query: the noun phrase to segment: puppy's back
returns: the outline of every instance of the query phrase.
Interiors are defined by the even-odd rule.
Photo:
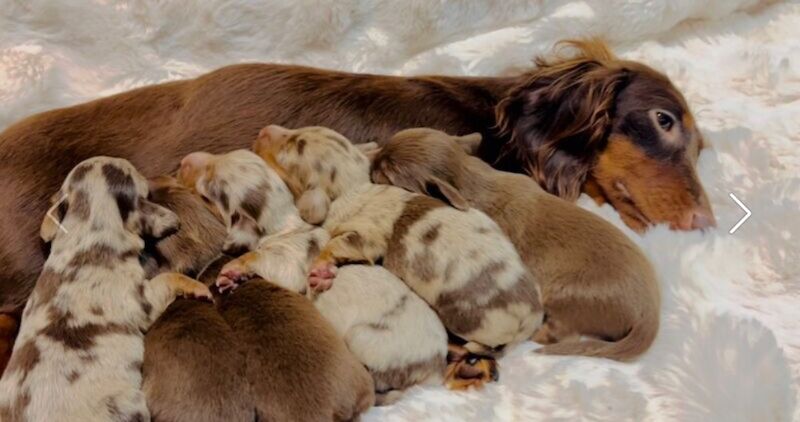
[[[154,421],[253,421],[255,414],[245,374],[243,351],[238,344],[231,329],[212,304],[193,300],[179,299],[172,303],[152,327],[145,338],[145,356],[143,368],[143,388],[148,400],[148,405]]]
[[[220,300],[219,310],[245,348],[246,378],[251,386],[259,419],[282,421],[308,421],[353,420],[375,402],[372,379],[364,368],[350,352],[331,326],[304,297],[259,279],[248,282]]]

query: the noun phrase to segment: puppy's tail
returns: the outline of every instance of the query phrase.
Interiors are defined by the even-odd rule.
[[[552,355],[574,355],[606,358],[619,361],[630,361],[645,352],[652,344],[657,334],[659,326],[658,310],[649,310],[633,327],[626,336],[615,342],[606,341],[595,339],[584,339],[572,341],[565,341],[545,346],[535,351],[538,353]]]

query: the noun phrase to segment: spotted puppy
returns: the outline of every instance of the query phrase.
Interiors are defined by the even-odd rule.
[[[332,236],[315,261],[310,272],[309,285],[316,290],[325,290],[331,286],[337,266],[350,263],[375,263],[382,259],[384,267],[401,279],[436,311],[447,329],[470,342],[465,345],[470,352],[491,354],[492,350],[528,339],[541,323],[542,315],[537,284],[525,268],[513,246],[494,222],[479,210],[457,210],[438,200],[394,187],[363,183],[346,191],[332,203],[323,226]],[[353,166],[351,161],[363,161],[366,157],[357,148],[353,154],[329,161],[329,165],[345,168]],[[301,131],[307,143],[338,143],[342,138],[320,135],[312,131]],[[312,163],[325,159],[314,153],[324,148],[308,147],[302,157]],[[295,177],[288,168],[288,177]]]
[[[520,252],[524,261],[541,285],[546,321],[534,338],[538,342],[547,345],[538,350],[543,353],[595,356],[628,361],[647,350],[657,334],[659,323],[660,294],[656,276],[651,264],[639,248],[620,231],[596,215],[547,193],[527,177],[495,170],[472,155],[480,142],[480,135],[454,137],[436,130],[420,128],[398,132],[378,154],[373,164],[372,178],[377,182],[393,184],[417,192],[435,195],[459,208],[474,207],[485,212],[499,224]]]
[[[228,254],[236,256],[255,248],[261,237],[282,232],[288,232],[305,225],[294,204],[293,195],[279,175],[260,158],[252,152],[245,150],[237,150],[225,154],[215,155],[203,152],[197,152],[187,155],[181,162],[178,179],[185,186],[190,187],[215,204],[222,216],[228,232],[223,250]]]
[[[230,327],[211,303],[179,298],[172,302],[146,333],[142,387],[153,419],[175,422],[228,421],[255,421],[255,405],[247,382],[243,350]],[[201,196],[182,186],[173,177],[163,176],[150,180],[150,200],[175,212],[182,224],[177,232],[148,245],[142,253],[145,268],[153,276],[164,271],[174,271],[196,276],[202,281],[203,274],[213,267],[221,255],[226,235],[226,229],[216,207],[205,202]]]
[[[276,170],[285,179],[297,198],[296,204],[303,219],[312,224],[319,224],[325,219],[331,202],[347,190],[369,181],[369,162],[361,151],[377,148],[377,144],[371,143],[355,146],[335,131],[322,127],[307,127],[293,130],[276,125],[271,125],[262,129],[254,145],[254,151]],[[323,138],[327,142],[317,142],[316,138]]]
[[[58,419],[74,421],[149,420],[150,416],[141,387],[141,368],[143,356],[143,332],[178,294],[211,299],[209,289],[179,274],[165,273],[148,281],[138,258],[144,244],[142,236],[160,238],[177,228],[178,220],[175,214],[147,200],[148,190],[147,182],[128,161],[114,158],[96,157],[82,162],[69,173],[57,196],[57,206],[52,218],[47,215],[41,226],[41,237],[51,244],[50,255],[25,307],[20,331],[8,368],[0,382],[0,421],[34,421]]]
[[[331,289],[314,297],[313,302],[318,311],[331,323],[353,353],[368,369],[374,380],[377,404],[388,404],[399,398],[403,390],[415,384],[441,384],[445,370],[447,350],[447,333],[435,313],[399,279],[380,266],[350,265],[340,268]],[[311,264],[330,237],[324,229],[314,228],[267,239],[259,248],[229,263],[223,268],[218,282],[226,284],[255,276],[270,280],[283,287],[298,292],[305,292],[307,276]]]

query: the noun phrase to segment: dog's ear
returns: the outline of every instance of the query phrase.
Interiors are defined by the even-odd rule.
[[[522,165],[547,191],[563,198],[576,199],[589,172],[611,128],[616,96],[627,82],[629,72],[615,65],[613,57],[601,43],[574,43],[582,52],[577,58],[557,60],[551,63],[541,59],[537,60],[537,69],[530,74],[529,79],[511,90],[498,105],[496,111],[498,124],[502,134],[511,139],[504,147],[503,155],[518,159]]]
[[[239,256],[256,248],[260,239],[263,235],[263,231],[254,218],[248,214],[238,210],[231,215],[230,226],[226,240],[223,246],[223,253],[233,256]]]
[[[481,143],[482,139],[482,135],[477,132],[465,135],[453,137],[453,138],[462,149],[469,155],[475,155]]]
[[[66,215],[69,207],[68,199],[61,190],[50,198],[51,207],[46,213],[40,227],[40,236],[45,243],[49,243],[53,241],[59,230],[62,230],[61,222],[62,222]]]
[[[322,223],[325,219],[331,202],[324,190],[316,186],[315,188],[307,190],[299,197],[296,204],[301,217],[308,223],[317,225]]]
[[[424,190],[427,195],[441,200],[458,210],[465,211],[469,209],[469,205],[467,201],[455,187],[435,176],[429,175],[424,182]]]
[[[373,162],[377,155],[381,152],[382,148],[375,142],[368,142],[361,144],[355,144],[356,148],[362,152],[367,158],[371,162]]]
[[[172,211],[162,206],[145,199],[140,199],[138,205],[138,230],[140,235],[160,239],[178,231],[180,227],[180,221],[178,216]]]

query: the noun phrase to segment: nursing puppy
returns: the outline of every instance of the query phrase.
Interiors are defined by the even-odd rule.
[[[340,268],[331,289],[318,295],[310,295],[317,310],[331,323],[353,353],[369,371],[375,383],[376,401],[379,405],[391,403],[402,395],[402,391],[416,384],[441,384],[445,371],[447,352],[447,333],[435,313],[399,279],[380,266],[351,265]],[[324,229],[314,228],[269,238],[255,250],[227,264],[220,274],[219,284],[225,285],[255,276],[274,281],[277,285],[296,292],[305,293],[307,276],[311,264],[330,237]]]
[[[236,150],[225,154],[215,155],[203,152],[197,152],[187,155],[181,162],[178,178],[180,183],[195,190],[215,205],[221,214],[227,228],[227,238],[222,250],[229,255],[237,256],[256,247],[261,237],[282,232],[288,232],[305,226],[294,204],[293,195],[279,175],[260,158],[252,152],[245,150]]]
[[[56,419],[73,421],[149,420],[150,416],[141,387],[141,367],[143,356],[143,332],[178,294],[211,300],[208,288],[179,274],[165,273],[148,281],[138,257],[144,245],[143,236],[159,238],[176,229],[179,223],[175,214],[147,200],[148,188],[146,181],[127,160],[105,157],[96,157],[84,161],[71,171],[58,192],[55,219],[46,216],[39,231],[44,241],[51,242],[50,255],[23,312],[23,319],[8,369],[0,382],[0,421],[35,421]]]
[[[293,130],[276,125],[270,125],[261,130],[254,146],[254,151],[281,174],[297,197],[296,204],[303,219],[312,224],[318,224],[325,220],[330,203],[347,190],[359,185],[369,182],[369,162],[360,150],[377,148],[377,144],[371,143],[355,146],[335,131],[322,127],[307,127]],[[327,142],[317,142],[313,140],[320,137],[325,138]],[[308,156],[318,158],[309,160]]]
[[[474,207],[485,212],[499,224],[517,248],[526,265],[541,286],[546,320],[534,339],[546,346],[538,350],[542,353],[595,356],[621,360],[630,360],[646,351],[656,336],[659,324],[660,292],[653,268],[640,249],[620,231],[596,215],[547,193],[527,177],[495,170],[472,155],[480,142],[479,134],[455,138],[437,130],[420,128],[400,131],[384,146],[373,162],[372,178],[376,182],[396,185],[415,192],[433,195],[460,209]]]
[[[541,323],[542,314],[537,285],[525,268],[513,246],[494,222],[478,210],[459,211],[438,200],[393,187],[364,183],[349,189],[332,203],[323,226],[332,236],[315,261],[310,272],[309,285],[316,290],[325,290],[330,287],[339,265],[351,263],[375,263],[382,259],[384,267],[400,278],[437,312],[445,326],[453,333],[470,341],[464,346],[473,353],[491,353],[493,349],[528,339]],[[309,143],[340,143],[344,138],[329,129],[323,130],[302,130],[302,139]],[[342,155],[327,162],[332,166],[347,168],[360,161],[355,154]],[[307,163],[321,162],[325,157],[316,155],[322,148],[308,147],[301,158]],[[290,165],[286,170],[289,178],[296,178]]]
[[[250,383],[258,420],[291,421],[348,421],[356,419],[375,402],[373,381],[364,367],[349,350],[334,328],[305,297],[261,279],[253,279],[219,298],[219,311],[231,327],[245,350],[246,380]]]
[[[143,376],[142,386],[152,418],[157,421],[254,421],[255,407],[246,378],[243,351],[232,330],[212,304],[186,299],[176,299],[163,313],[145,335],[145,350],[142,370]],[[150,180],[150,200],[175,212],[182,223],[177,232],[146,247],[142,255],[145,268],[153,275],[166,271],[180,272],[201,277],[205,268],[213,267],[222,250],[226,235],[226,229],[215,207],[205,203],[199,195],[182,186],[173,177],[163,176]]]

